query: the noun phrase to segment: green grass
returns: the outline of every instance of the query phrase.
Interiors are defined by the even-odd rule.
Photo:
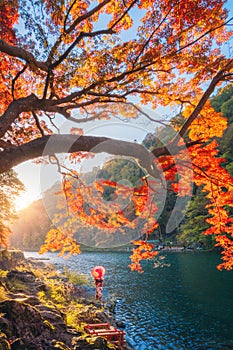
[[[70,282],[76,285],[90,285],[91,283],[91,279],[87,276],[83,274],[68,270],[69,269],[64,269],[64,273],[67,278],[68,278]]]

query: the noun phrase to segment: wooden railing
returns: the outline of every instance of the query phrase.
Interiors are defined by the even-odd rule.
[[[97,336],[103,337],[109,341],[111,343],[118,347],[118,349],[125,349],[126,345],[125,344],[125,340],[124,338],[125,332],[116,328],[116,327],[111,326],[110,323],[100,323],[98,324],[88,324],[84,327],[86,332],[92,335]]]

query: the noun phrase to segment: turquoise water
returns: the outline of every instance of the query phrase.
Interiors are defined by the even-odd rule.
[[[102,264],[106,269],[106,276],[104,286],[105,291],[114,296],[118,301],[116,305],[116,317],[126,324],[127,337],[136,350],[151,350],[158,349],[167,350],[171,349],[178,350],[202,350],[206,349],[213,350],[233,349],[233,272],[220,272],[215,268],[219,260],[218,254],[206,253],[167,253],[165,262],[170,264],[170,267],[160,267],[155,269],[152,262],[145,262],[144,267],[145,271],[142,275],[129,270],[128,266],[130,262],[128,253],[84,253],[79,256],[66,260],[59,258],[53,254],[47,254],[43,257],[48,257],[59,266],[65,265],[70,268],[90,275],[91,267]],[[30,252],[26,256],[33,256]]]

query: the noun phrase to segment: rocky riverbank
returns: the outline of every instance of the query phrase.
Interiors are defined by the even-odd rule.
[[[109,322],[115,326],[116,324],[114,317],[111,313],[109,308],[91,298],[82,276],[75,276],[68,273],[60,273],[52,266],[48,264],[30,259],[25,259],[22,252],[15,252],[0,251],[0,350],[89,350],[100,349],[104,350],[113,349],[117,349],[117,347],[108,343],[104,338],[98,337],[92,337],[83,330],[86,323],[96,323]]]

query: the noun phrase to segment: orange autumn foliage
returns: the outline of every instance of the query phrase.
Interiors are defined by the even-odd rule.
[[[11,44],[16,44],[16,36],[15,31],[13,27],[17,23],[18,19],[18,9],[17,2],[13,0],[6,2],[1,2],[0,7],[0,35],[1,39],[5,40]],[[6,55],[0,52],[0,67],[1,75],[3,79],[0,80],[0,96],[1,102],[0,109],[0,113],[3,113],[5,109],[9,104],[12,100],[11,89],[8,83],[6,78],[10,70],[12,75],[17,75],[17,67],[15,67]]]
[[[67,257],[72,254],[75,255],[80,253],[79,245],[77,243],[73,238],[73,237],[72,233],[66,231],[64,235],[63,231],[59,231],[59,229],[51,229],[48,234],[46,239],[45,242],[44,246],[41,247],[40,252],[42,254],[47,251],[46,245],[49,241],[49,250],[52,252],[60,251],[59,256],[63,256],[64,254],[68,253]]]
[[[77,229],[87,227],[99,229],[108,235],[126,234],[129,230],[137,230],[146,237],[158,227],[157,216],[161,190],[173,190],[178,198],[191,196],[193,182],[198,186],[202,186],[210,201],[208,209],[211,216],[208,220],[212,227],[204,233],[215,235],[217,244],[223,249],[224,268],[232,269],[232,220],[228,215],[227,207],[232,205],[232,178],[221,166],[222,160],[218,158],[216,137],[222,137],[228,122],[210,106],[209,97],[222,82],[231,81],[233,72],[233,59],[225,54],[221,47],[231,39],[232,33],[228,26],[232,22],[224,6],[225,0],[101,0],[97,1],[77,0],[60,1],[52,0],[29,1],[11,0],[0,4],[0,67],[1,71],[0,88],[1,105],[0,110],[0,173],[4,172],[24,161],[47,155],[50,162],[56,165],[63,178],[63,198],[55,221],[57,228],[50,231],[42,251],[47,250],[78,253],[79,249],[74,237]],[[135,153],[131,152],[131,145],[110,138],[85,135],[81,127],[73,127],[68,135],[61,134],[59,127],[61,118],[79,123],[108,121],[115,118],[138,118],[143,116],[153,122],[152,118],[140,108],[144,105],[178,108],[184,124],[174,126],[177,133],[174,137],[166,139],[163,144],[147,152],[138,147]],[[99,180],[84,184],[79,177],[79,163],[88,159],[94,161],[94,154],[103,152],[100,146],[108,141],[109,145],[104,151],[114,155],[135,158],[146,175],[139,185],[130,187],[118,181]],[[153,257],[157,254],[149,244],[142,240],[137,240],[133,255],[131,268],[141,271],[140,260]],[[57,159],[57,153],[72,153],[64,170]],[[170,188],[166,189],[166,181],[172,182]],[[106,200],[106,193],[110,193],[112,197]],[[71,220],[67,220],[68,213],[72,213]],[[47,146],[52,139],[52,150]]]
[[[133,249],[133,253],[130,258],[131,258],[132,263],[129,265],[132,271],[137,271],[141,273],[143,270],[141,265],[141,261],[144,260],[152,259],[160,253],[158,251],[154,251],[154,245],[149,243],[145,241],[140,240],[138,241],[134,241],[133,244],[139,247]]]

